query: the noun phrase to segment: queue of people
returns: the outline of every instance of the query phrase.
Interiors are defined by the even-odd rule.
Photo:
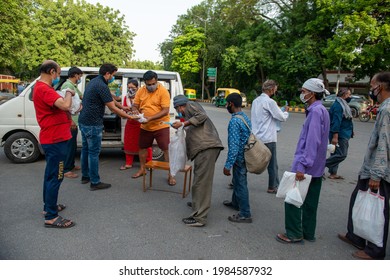
[[[144,75],[145,86],[138,88],[138,80],[128,81],[128,91],[123,104],[114,101],[108,86],[114,79],[117,67],[111,64],[102,64],[98,76],[89,82],[83,95],[77,90],[77,84],[83,74],[78,67],[70,67],[68,80],[62,87],[66,92],[63,98],[52,87],[59,82],[60,67],[55,61],[47,60],[40,67],[41,77],[34,88],[34,105],[38,122],[41,128],[40,141],[46,155],[46,165],[43,188],[45,227],[58,228],[71,228],[76,223],[57,214],[67,206],[58,203],[58,193],[63,177],[76,178],[75,151],[75,141],[78,132],[77,121],[82,137],[81,168],[81,184],[90,183],[90,190],[108,189],[112,185],[102,182],[99,175],[99,159],[103,128],[103,118],[105,106],[122,118],[127,118],[124,149],[126,160],[121,170],[132,168],[133,155],[139,153],[140,168],[131,178],[139,178],[146,172],[145,163],[151,159],[151,147],[154,139],[164,153],[164,159],[168,161],[170,94],[159,82],[157,74],[148,70]],[[316,241],[317,212],[325,167],[329,169],[329,178],[336,180],[343,179],[338,173],[338,166],[347,156],[349,139],[354,136],[351,112],[348,105],[351,93],[348,89],[341,89],[336,100],[329,113],[320,101],[327,91],[321,79],[310,78],[302,86],[300,99],[306,106],[306,118],[299,137],[291,169],[297,181],[305,180],[305,174],[312,175],[306,197],[301,208],[285,202],[285,232],[276,234],[276,240],[284,244],[290,244]],[[383,72],[375,75],[371,81],[371,98],[379,102],[378,114],[358,180],[350,199],[347,233],[337,235],[341,240],[359,249],[353,256],[360,259],[384,259],[388,235],[390,179],[390,72]],[[287,120],[288,113],[281,111],[272,98],[277,92],[277,82],[268,79],[263,85],[263,93],[253,102],[251,121],[241,109],[242,99],[238,93],[227,96],[227,110],[231,117],[228,127],[228,149],[226,161],[222,173],[227,176],[232,175],[233,194],[230,200],[223,201],[223,205],[239,212],[228,217],[229,221],[237,223],[253,223],[253,217],[250,209],[244,149],[251,131],[263,141],[271,151],[273,157],[268,168],[269,180],[267,193],[276,193],[279,182],[278,167],[276,157],[277,124]],[[183,127],[186,131],[187,158],[194,162],[194,175],[192,191],[192,201],[186,204],[193,210],[190,215],[182,219],[185,225],[193,227],[205,227],[210,207],[215,165],[223,146],[216,128],[201,105],[195,101],[190,101],[183,94],[173,98],[174,107],[183,119],[170,125],[175,128]],[[384,218],[383,241],[381,247],[355,234],[352,213],[357,194],[368,189],[384,197]],[[78,118],[68,113],[75,93],[82,97],[82,109]],[[328,143],[335,145],[336,149],[327,160],[326,156]],[[130,114],[144,114],[142,123],[134,120]],[[175,185],[176,179],[168,173],[168,184]]]

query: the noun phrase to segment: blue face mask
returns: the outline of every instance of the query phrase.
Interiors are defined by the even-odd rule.
[[[109,84],[115,81],[115,77],[114,76],[106,82],[108,82],[108,84]]]
[[[181,112],[179,112],[178,115],[179,118],[182,118],[183,116]]]
[[[81,79],[78,79],[76,83],[79,84],[81,83]]]
[[[56,77],[53,81],[52,79],[52,85],[53,87],[59,83],[60,79],[60,77]]]

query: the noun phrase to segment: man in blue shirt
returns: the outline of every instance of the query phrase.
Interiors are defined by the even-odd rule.
[[[340,163],[345,160],[347,156],[349,144],[349,140],[353,135],[353,126],[351,109],[348,105],[351,99],[351,91],[346,88],[342,88],[339,92],[334,103],[331,107],[329,112],[330,118],[330,128],[329,139],[330,143],[336,146],[336,149],[326,161],[326,167],[328,168],[330,175],[328,178],[333,179],[343,179],[343,177],[337,174],[338,168]]]
[[[230,171],[233,167],[233,177],[232,181],[233,185],[232,201],[225,200],[223,204],[228,207],[239,211],[239,213],[228,217],[229,221],[240,223],[252,223],[249,201],[249,193],[247,185],[247,172],[244,155],[244,148],[247,142],[251,132],[251,123],[248,117],[241,111],[242,102],[242,98],[240,94],[236,93],[231,93],[226,99],[228,112],[233,115],[228,126],[228,156],[223,171],[224,175],[228,176],[232,175]]]

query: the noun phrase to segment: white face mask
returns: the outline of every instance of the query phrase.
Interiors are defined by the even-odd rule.
[[[301,99],[302,103],[304,103],[304,104],[308,102],[306,101],[309,101],[313,96],[306,100],[305,97],[307,94],[303,93],[300,94],[300,101]]]

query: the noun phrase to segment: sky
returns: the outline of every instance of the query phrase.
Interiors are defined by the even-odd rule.
[[[124,0],[85,0],[92,4],[100,3],[100,4],[120,11],[125,17],[126,24],[131,32],[136,33],[136,35],[133,39],[135,53],[132,58],[135,60],[148,60],[153,62],[162,61],[159,51],[158,45],[168,38],[172,27],[176,22],[179,15],[186,14],[187,10],[196,5],[200,4],[203,0],[148,0],[144,1]]]

